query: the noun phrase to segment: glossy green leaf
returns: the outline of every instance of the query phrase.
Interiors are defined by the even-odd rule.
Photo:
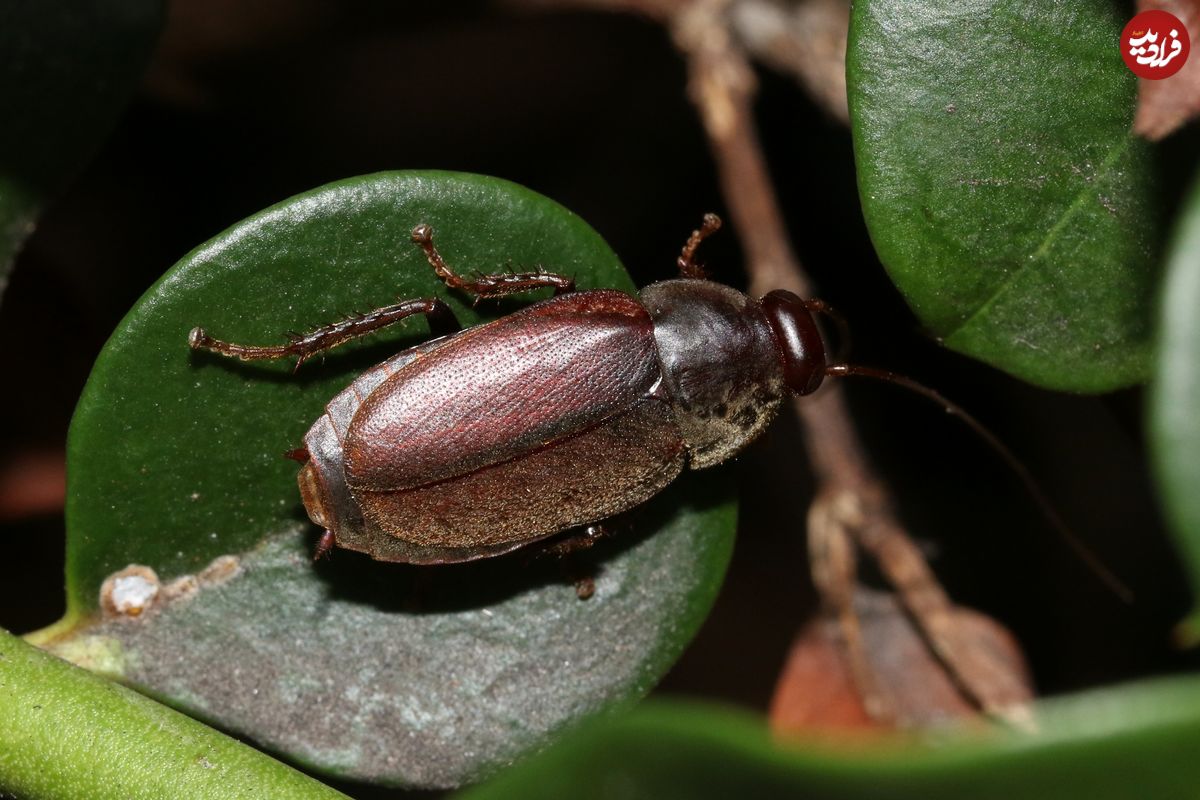
[[[623,718],[603,721],[578,732],[544,754],[459,797],[468,800],[563,798],[609,798],[666,800],[670,798],[795,797],[828,800],[1012,800],[1113,799],[1140,797],[1167,800],[1195,797],[1200,771],[1194,752],[1200,745],[1200,680],[1191,677],[1089,692],[1038,704],[1036,732],[1005,731],[999,727],[860,747],[839,747],[817,740],[773,743],[762,720],[744,713],[679,703],[648,703]]]
[[[154,800],[169,797],[209,800],[217,799],[334,800],[345,796],[235,740],[129,690],[66,664],[0,629],[0,763],[0,795],[31,800]]]
[[[546,198],[501,180],[450,173],[387,173],[336,183],[286,201],[232,228],[189,254],[143,297],[118,328],[97,362],[73,419],[68,448],[68,620],[53,635],[94,613],[104,577],[133,563],[153,567],[162,582],[158,606],[135,620],[105,619],[56,643],[57,649],[315,768],[379,782],[409,785],[454,785],[513,759],[583,716],[643,695],[674,661],[705,615],[720,582],[731,548],[733,513],[719,474],[687,476],[631,520],[629,534],[601,543],[590,554],[598,571],[596,597],[581,603],[553,558],[532,563],[522,554],[465,565],[423,568],[375,562],[344,550],[314,567],[309,556],[317,533],[299,504],[295,465],[281,454],[297,444],[329,399],[365,367],[428,335],[419,317],[293,370],[293,363],[244,363],[189,351],[186,336],[197,323],[224,340],[255,343],[280,342],[283,334],[409,297],[443,296],[465,325],[516,308],[516,302],[482,303],[476,311],[440,283],[408,235],[417,222],[430,223],[447,262],[463,271],[545,266],[575,276],[580,287],[633,288],[614,254],[587,224]]]
[[[140,79],[162,21],[163,0],[76,0],[66,3],[37,0],[6,0],[0,7],[0,143],[0,294],[18,248],[31,231],[41,206],[85,163],[114,125],[119,113]]]
[[[1193,589],[1200,588],[1200,475],[1200,183],[1198,179],[1180,215],[1168,256],[1168,264],[1160,306],[1160,327],[1156,369],[1149,402],[1149,424],[1154,462],[1168,520],[1190,575]],[[1200,641],[1200,610],[1196,610],[1181,634],[1192,642]]]
[[[854,5],[847,69],[859,187],[865,218],[883,264],[923,323],[949,346],[1044,387],[1084,392],[1105,391],[1145,379],[1149,371],[1152,298],[1157,260],[1148,146],[1130,133],[1137,81],[1122,63],[1117,46],[1124,7],[1106,0],[918,0],[857,0]]]

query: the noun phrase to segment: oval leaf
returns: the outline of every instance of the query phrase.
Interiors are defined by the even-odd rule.
[[[39,208],[85,163],[114,125],[118,115],[140,79],[162,21],[163,0],[87,0],[67,4],[29,0],[6,0],[0,15],[0,92],[4,122],[0,127],[0,295],[16,251],[31,232]]]
[[[1150,394],[1149,425],[1156,472],[1170,526],[1189,572],[1193,589],[1200,589],[1200,495],[1195,491],[1200,482],[1200,183],[1198,179],[1181,214],[1169,252],[1167,271],[1163,289],[1156,371]],[[1200,641],[1200,610],[1194,610],[1190,622],[1179,632],[1192,643]]]
[[[1133,797],[1190,798],[1200,777],[1196,759],[1189,757],[1200,745],[1200,680],[1190,677],[1088,692],[1037,704],[1037,731],[1026,732],[983,727],[921,739],[886,740],[886,746],[864,747],[860,740],[849,747],[813,738],[772,741],[764,721],[748,714],[696,704],[649,702],[622,718],[600,722],[576,733],[546,753],[459,797],[468,800],[635,797],[639,798],[816,797],[838,800],[884,797],[894,800],[1058,800],[1063,797],[1116,800]]]
[[[430,223],[447,262],[465,272],[541,266],[575,276],[580,286],[633,289],[614,254],[586,223],[545,198],[502,180],[450,173],[386,173],[333,184],[285,202],[232,228],[185,257],[132,310],[101,353],[73,420],[69,442],[68,549],[69,622],[95,611],[105,577],[133,563],[151,568],[128,572],[155,596],[133,623],[112,613],[80,635],[58,640],[57,649],[313,767],[386,784],[452,786],[514,759],[579,717],[644,694],[673,662],[708,611],[729,556],[734,515],[716,478],[682,481],[631,519],[629,534],[599,544],[589,555],[598,578],[596,596],[581,603],[558,562],[521,554],[464,565],[428,567],[376,563],[347,550],[314,567],[310,557],[316,534],[298,500],[295,465],[280,456],[297,443],[328,400],[364,368],[427,336],[427,323],[414,317],[367,341],[347,345],[293,372],[293,363],[244,363],[188,351],[187,332],[198,324],[227,341],[280,343],[283,331],[309,327],[406,297],[441,296],[465,325],[477,323],[481,315],[440,283],[408,235],[417,222]],[[504,313],[518,304],[484,302],[478,312]]]
[[[1088,2],[1072,8],[1058,2],[1003,3],[992,0],[862,0],[854,5],[847,69],[859,186],[866,222],[882,262],[923,323],[949,346],[1044,387],[1076,391],[1105,391],[1144,379],[1148,373],[1151,298],[1157,264],[1147,146],[1130,132],[1137,80],[1123,65],[1117,44],[1122,22],[1113,3]]]

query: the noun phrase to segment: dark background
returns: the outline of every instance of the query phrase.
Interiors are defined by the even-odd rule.
[[[143,86],[100,154],[48,211],[19,261],[0,309],[0,362],[5,370],[0,415],[8,424],[0,446],[0,475],[28,480],[48,498],[29,509],[31,491],[0,504],[0,625],[22,633],[48,624],[62,614],[61,462],[70,415],[96,353],[134,300],[185,252],[242,218],[286,197],[332,180],[383,169],[438,168],[493,174],[529,186],[581,214],[612,244],[639,283],[672,277],[677,249],[705,211],[724,212],[705,139],[684,93],[684,66],[661,28],[633,17],[587,13],[537,13],[478,3],[453,3],[415,13],[405,4],[300,1],[176,0]],[[1184,668],[1193,661],[1168,645],[1169,628],[1188,608],[1187,590],[1164,537],[1144,456],[1141,391],[1131,390],[1096,399],[1041,391],[938,347],[912,317],[875,258],[859,209],[848,130],[818,110],[790,78],[763,70],[758,111],[763,142],[796,247],[822,293],[854,326],[855,361],[899,370],[935,387],[971,410],[1022,457],[1071,525],[1137,594],[1131,607],[1103,587],[1056,535],[1010,473],[976,438],[937,409],[890,386],[858,383],[847,388],[861,432],[951,595],[1009,625],[1024,647],[1040,690],[1051,693]],[[741,528],[730,576],[711,618],[660,691],[699,694],[764,709],[792,637],[814,610],[803,539],[810,484],[796,425],[786,418],[723,474],[742,486]],[[702,255],[715,277],[736,286],[744,283],[736,234],[725,232],[706,244]],[[1195,136],[1172,143],[1167,152],[1187,152]]]

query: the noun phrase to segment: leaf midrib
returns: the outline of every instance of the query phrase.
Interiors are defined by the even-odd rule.
[[[1027,271],[1041,263],[1041,259],[1050,249],[1071,218],[1083,207],[1085,202],[1092,195],[1093,186],[1105,178],[1114,165],[1127,150],[1135,135],[1130,131],[1112,147],[1093,175],[1076,194],[1068,206],[1049,228],[1036,249],[1030,255],[1025,264],[1013,271],[1000,283],[986,300],[957,325],[944,334],[943,338],[948,339],[969,326],[989,310],[1015,281]]]

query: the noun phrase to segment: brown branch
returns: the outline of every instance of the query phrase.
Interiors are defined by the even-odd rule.
[[[796,399],[794,406],[805,431],[808,450],[820,488],[810,520],[828,520],[828,527],[842,529],[873,557],[936,652],[968,695],[986,712],[1019,720],[1027,716],[1023,702],[1029,696],[1021,678],[987,657],[957,625],[953,605],[927,564],[916,544],[894,515],[886,486],[871,469],[850,417],[840,386],[832,383],[813,397]],[[812,297],[811,284],[792,249],[754,125],[753,104],[756,83],[747,57],[729,33],[727,18],[730,0],[697,0],[674,18],[674,40],[688,60],[691,97],[700,111],[712,147],[723,192],[744,248],[751,293],[757,295],[781,287]],[[852,613],[852,590],[827,586],[824,593],[840,618]],[[868,707],[889,708],[873,681],[859,681]],[[847,627],[851,656],[856,646],[855,628]],[[809,534],[823,539],[820,530]]]
[[[849,0],[737,0],[731,4],[727,22],[739,45],[756,60],[794,78],[831,117],[844,124],[849,124],[844,67],[850,8]],[[689,4],[690,0],[503,0],[510,6],[527,9],[573,9],[631,13],[669,26]]]
[[[555,10],[568,9],[593,10],[611,12],[625,12],[642,16],[661,23],[666,24],[689,5],[690,0],[507,0],[512,5],[520,8]]]
[[[729,23],[748,54],[757,61],[793,77],[830,116],[844,124],[849,122],[845,73],[845,62],[850,11],[850,0],[800,0],[796,3],[777,0],[739,0],[731,6]]]

